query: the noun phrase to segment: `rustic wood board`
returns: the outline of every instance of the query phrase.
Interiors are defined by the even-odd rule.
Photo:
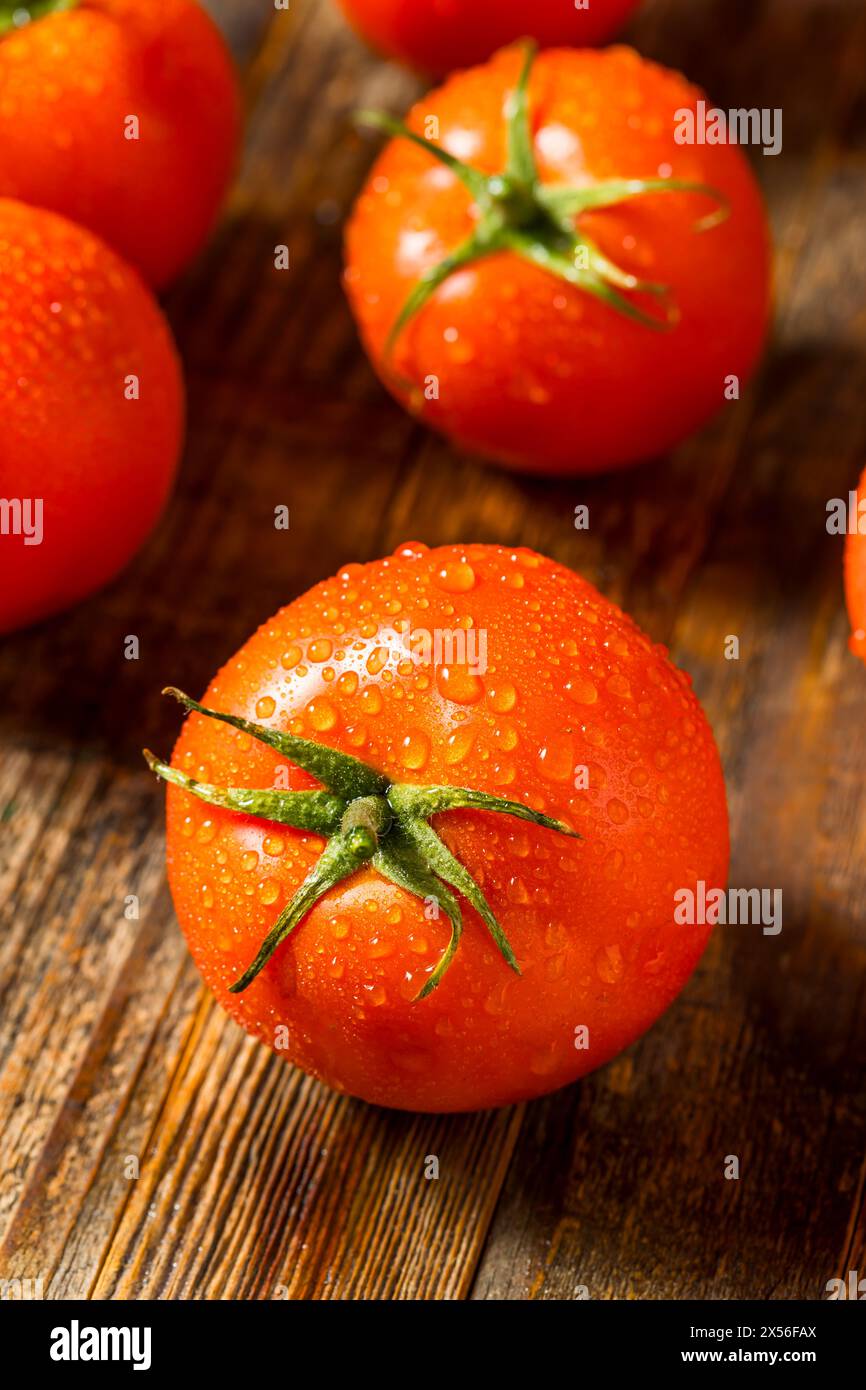
[[[824,529],[826,499],[846,495],[866,457],[866,100],[866,17],[858,0],[650,0],[630,35],[647,54],[690,73],[722,105],[784,108],[784,154],[759,161],[777,238],[778,320],[764,372],[738,410],[657,465],[612,480],[552,484],[484,470],[419,429],[385,398],[361,355],[339,287],[340,225],[373,152],[346,124],[354,105],[404,105],[418,89],[413,78],[366,55],[326,0],[299,0],[278,14],[269,0],[213,2],[243,71],[249,118],[245,161],[224,221],[209,250],[167,300],[190,380],[190,438],[177,496],[157,535],[120,582],[76,611],[6,641],[0,653],[0,1278],[41,1278],[49,1298],[576,1298],[823,1298],[828,1279],[866,1264],[866,1112],[862,1076],[866,1019],[866,674],[847,653],[838,543]],[[162,797],[138,758],[142,742],[168,747],[177,720],[158,700],[166,679],[197,690],[262,618],[349,558],[369,559],[409,537],[530,544],[577,568],[628,609],[691,672],[719,739],[731,792],[734,885],[782,887],[786,920],[780,937],[722,928],[683,997],[647,1037],[598,1075],[541,1102],[496,1113],[436,1119],[387,1113],[327,1092],[251,1042],[212,1005],[185,953],[163,876]],[[269,524],[277,502],[292,509],[288,537]],[[291,273],[273,270],[274,245],[291,247]],[[590,532],[572,529],[577,502],[591,507]],[[740,661],[722,659],[726,634],[740,635]],[[126,634],[140,637],[140,661],[122,659]],[[740,1156],[741,1180],[723,1179],[728,1154]],[[423,1177],[428,1154],[440,1158],[439,1182]],[[124,919],[126,895],[140,898],[139,920]]]

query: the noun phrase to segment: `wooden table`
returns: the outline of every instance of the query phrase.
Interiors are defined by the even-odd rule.
[[[0,1037],[0,1277],[42,1279],[46,1296],[136,1299],[411,1298],[600,1298],[824,1298],[828,1279],[866,1266],[864,1035],[866,1031],[866,671],[847,653],[839,539],[826,534],[825,502],[853,487],[866,453],[866,102],[866,13],[858,0],[654,0],[630,34],[643,52],[686,71],[722,105],[784,108],[784,154],[756,160],[771,208],[778,251],[778,312],[774,343],[759,381],[737,409],[660,464],[607,480],[549,483],[485,470],[416,426],[380,390],[360,350],[339,285],[341,224],[375,148],[348,132],[355,105],[403,107],[418,88],[412,77],[367,56],[326,0],[295,0],[287,14],[265,0],[221,0],[212,6],[239,57],[249,113],[245,162],[215,241],[167,302],[190,380],[190,439],[176,497],[157,535],[121,581],[76,611],[6,641],[0,655],[0,892],[3,1031]],[[163,875],[163,795],[140,761],[141,745],[170,748],[178,717],[158,696],[166,681],[197,691],[261,620],[316,580],[416,536],[434,544],[468,538],[533,546],[582,571],[633,614],[691,673],[719,740],[730,788],[734,885],[783,888],[784,930],[775,938],[748,927],[721,928],[687,991],[648,1036],[600,1073],[539,1103],[446,1119],[384,1112],[330,1093],[251,1041],[212,1004],[186,954]],[[291,507],[291,532],[274,531],[273,507]],[[291,272],[274,270],[274,246],[290,246]],[[590,505],[591,530],[573,530],[576,504]],[[740,660],[722,658],[727,634],[740,636]],[[139,636],[140,660],[124,660],[124,636]],[[740,1156],[740,1180],[723,1178],[729,1154]],[[440,1157],[440,1181],[424,1178],[429,1154]],[[129,894],[141,902],[137,921],[123,915]]]

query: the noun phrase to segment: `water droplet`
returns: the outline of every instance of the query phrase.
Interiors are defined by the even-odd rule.
[[[242,870],[247,873],[254,871],[258,867],[259,858],[257,852],[249,851],[242,856],[241,863]]]
[[[455,765],[463,762],[472,749],[476,736],[476,731],[474,725],[461,725],[451,733],[446,742],[445,760],[448,765]]]
[[[263,844],[263,849],[266,854],[272,857],[278,857],[282,855],[285,849],[285,843],[284,839],[276,835],[270,835],[265,837]]]
[[[381,939],[375,936],[371,941],[368,953],[369,958],[374,959],[383,959],[389,957],[394,953],[395,945],[393,941]]]
[[[427,764],[430,752],[430,741],[426,734],[419,732],[414,732],[409,734],[403,739],[401,747],[400,760],[402,766],[410,770],[420,770]]]
[[[574,761],[573,743],[570,734],[551,734],[537,754],[537,765],[542,776],[551,781],[563,782],[571,779],[573,775]]]
[[[448,561],[434,576],[434,583],[442,590],[453,593],[461,593],[470,591],[476,585],[476,574],[472,567],[464,561]]]
[[[610,819],[616,824],[624,824],[629,818],[629,812],[627,806],[622,801],[617,798],[612,798],[607,804],[607,812]]]
[[[513,876],[509,881],[507,891],[507,895],[510,901],[517,904],[526,904],[531,900],[525,884],[521,878],[517,876]]]
[[[590,705],[597,702],[598,696],[597,688],[589,679],[578,676],[568,682],[565,687],[566,692],[575,703],[583,705]]]
[[[506,979],[496,984],[484,1001],[482,1008],[488,1015],[497,1016],[504,1012],[506,1005],[506,999],[510,989],[510,982]]]
[[[440,666],[436,673],[436,683],[440,693],[446,698],[457,704],[468,705],[477,703],[485,693],[482,680],[465,666]]]
[[[307,656],[310,661],[314,663],[321,663],[329,659],[332,654],[333,648],[332,642],[326,638],[318,639],[310,644],[307,651]]]
[[[605,984],[617,984],[622,977],[624,968],[621,950],[618,945],[608,945],[598,952],[595,963],[598,976]]]
[[[493,731],[493,739],[497,746],[504,751],[511,751],[518,745],[519,737],[516,727],[509,721],[503,720],[496,725]]]
[[[625,699],[632,699],[632,693],[630,684],[622,675],[615,673],[607,679],[606,686],[607,690],[619,697]]]
[[[517,690],[511,682],[503,681],[489,687],[489,696],[491,705],[498,713],[507,713],[515,707],[517,700]]]
[[[266,719],[272,716],[276,707],[276,703],[273,697],[266,696],[259,699],[256,704],[256,716],[260,719]]]
[[[281,657],[281,664],[285,669],[290,670],[297,666],[301,659],[303,654],[299,645],[291,645]]]
[[[358,687],[358,675],[353,671],[347,671],[340,676],[337,682],[337,688],[344,696],[353,696]]]
[[[345,919],[340,917],[336,917],[331,919],[329,924],[333,935],[338,939],[343,939],[347,937],[349,933],[349,922]]]
[[[196,833],[196,839],[198,843],[203,844],[210,843],[216,836],[216,828],[212,820],[206,819],[199,827]]]
[[[612,879],[617,878],[620,874],[624,865],[625,860],[622,851],[617,849],[607,856],[604,867],[605,874],[608,879]]]
[[[257,895],[261,903],[265,905],[270,905],[276,902],[279,896],[279,883],[274,879],[266,879],[258,885]]]
[[[383,706],[383,701],[381,693],[376,687],[368,686],[362,692],[360,698],[360,704],[365,713],[372,715],[378,714],[381,710]]]
[[[371,676],[378,675],[383,669],[388,662],[389,654],[387,648],[380,646],[375,648],[368,658],[366,665],[366,669]]]
[[[328,732],[336,726],[338,717],[335,708],[327,699],[317,699],[310,702],[306,710],[306,716],[312,728],[318,732]]]

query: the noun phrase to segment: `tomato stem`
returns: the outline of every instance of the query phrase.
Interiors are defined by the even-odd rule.
[[[243,992],[323,895],[366,865],[449,918],[451,929],[449,944],[416,999],[424,999],[438,986],[455,956],[463,932],[462,914],[454,888],[476,909],[507,965],[520,975],[517,959],[477,881],[451,852],[429,822],[432,816],[462,808],[506,814],[574,838],[581,837],[564,823],[523,804],[468,788],[394,783],[368,764],[328,747],[276,731],[234,715],[208,708],[171,686],[164,691],[179,701],[190,715],[216,719],[278,751],[322,782],[326,791],[291,792],[271,789],[225,788],[197,781],[145,751],[144,758],[155,775],[204,801],[233,812],[316,832],[328,838],[324,851],[275,922],[247,970],[231,988],[232,993]]]
[[[510,252],[603,302],[607,306],[644,327],[658,332],[671,328],[676,320],[675,306],[669,302],[669,287],[638,279],[612,262],[578,225],[584,212],[612,207],[637,197],[674,193],[700,195],[716,201],[716,208],[696,223],[695,231],[707,231],[724,221],[731,211],[726,199],[713,188],[702,183],[660,178],[590,181],[578,188],[541,183],[537,169],[529,103],[529,83],[537,51],[535,43],[525,40],[519,77],[506,105],[507,149],[506,169],[490,177],[387,113],[358,112],[357,121],[414,143],[449,169],[466,187],[478,212],[477,228],[455,250],[424,273],[407,298],[390,331],[383,359],[394,375],[393,356],[398,341],[409,324],[446,280],[467,266],[497,253]],[[646,294],[662,302],[663,314],[648,313],[628,295]],[[397,383],[405,390],[414,390],[414,383],[397,377]]]

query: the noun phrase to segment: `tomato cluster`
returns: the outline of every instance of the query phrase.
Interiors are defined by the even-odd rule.
[[[724,782],[713,736],[686,677],[625,615],[579,576],[525,548],[409,543],[378,563],[352,564],[283,608],[218,672],[201,702],[172,689],[188,715],[170,763],[147,752],[149,767],[167,783],[168,869],[179,921],[201,972],[221,1003],[253,1034],[329,1085],[383,1105],[440,1112],[501,1104],[560,1087],[616,1054],[651,1024],[681,990],[708,940],[709,921],[678,922],[674,903],[684,892],[703,902],[727,880],[728,832]],[[684,79],[625,48],[591,50],[626,20],[635,0],[553,1],[533,9],[515,0],[342,0],[344,11],[382,52],[448,79],[401,120],[375,111],[359,119],[389,134],[346,227],[345,287],[373,368],[397,400],[458,445],[505,467],[569,476],[617,469],[669,449],[742,392],[759,359],[770,312],[770,242],[758,183],[735,145],[678,142],[674,114],[696,111],[703,95]],[[235,163],[240,121],[236,79],[218,31],[195,0],[37,0],[0,12],[0,631],[32,623],[113,577],[153,527],[172,485],[183,429],[183,379],[168,328],[152,295],[185,266],[209,232]],[[866,656],[866,543],[850,535],[845,572],[855,651]]]

